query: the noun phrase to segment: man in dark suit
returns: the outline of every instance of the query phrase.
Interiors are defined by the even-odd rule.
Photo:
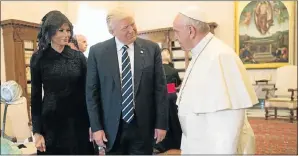
[[[124,8],[117,8],[108,12],[107,17],[107,24],[110,32],[114,37],[103,42],[93,45],[90,49],[88,60],[86,88],[86,99],[90,120],[91,127],[93,134],[93,138],[99,147],[100,154],[113,154],[127,154],[134,155],[143,154],[148,155],[152,154],[154,144],[160,142],[164,139],[168,125],[168,112],[167,93],[165,75],[162,64],[160,49],[157,43],[142,39],[137,38],[137,32],[132,13]]]

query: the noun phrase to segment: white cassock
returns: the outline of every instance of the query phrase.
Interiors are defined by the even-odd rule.
[[[231,48],[218,39],[213,34],[208,33],[192,51],[192,60],[188,66],[178,98],[177,103],[179,110],[179,117],[183,133],[181,146],[182,154],[254,154],[255,150],[255,143],[254,134],[247,119],[245,109],[251,107],[258,102],[256,95],[246,70],[243,64],[232,48]]]

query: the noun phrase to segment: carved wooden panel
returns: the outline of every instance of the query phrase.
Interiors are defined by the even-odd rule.
[[[146,39],[150,40],[159,44],[160,48],[168,48],[169,46],[169,40],[170,42],[169,34],[171,30],[171,28],[165,28],[161,29],[156,29],[148,31],[142,31],[138,33],[138,37],[145,39]]]
[[[191,59],[191,53],[187,51],[183,51],[180,46],[178,42],[175,39],[174,31],[173,31],[172,27],[168,27],[168,28],[155,29],[146,31],[142,31],[138,33],[138,37],[150,40],[159,44],[161,49],[162,48],[167,48],[170,50],[173,64],[175,68],[179,70],[179,74],[182,79],[184,76],[185,71],[187,68]],[[214,30],[218,27],[217,23],[213,22],[212,22],[210,23],[209,24],[210,28],[210,32],[214,34]]]
[[[31,121],[30,112],[30,70],[29,65],[31,56],[33,52],[37,46],[37,35],[39,30],[40,24],[34,23],[18,20],[10,19],[8,20],[1,21],[1,26],[3,30],[3,41],[5,57],[5,62],[6,76],[7,80],[14,80],[22,86],[24,96],[27,98],[29,120]]]

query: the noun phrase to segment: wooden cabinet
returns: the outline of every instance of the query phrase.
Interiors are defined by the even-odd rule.
[[[31,89],[30,78],[30,69],[29,65],[31,56],[36,49],[37,45],[37,33],[38,35],[40,24],[34,23],[18,20],[10,19],[8,20],[1,21],[1,27],[3,31],[3,39],[5,63],[6,77],[7,80],[14,80],[22,86],[23,92],[23,96],[27,97],[27,102],[28,106],[27,106],[29,121],[31,121],[30,112],[30,93]]]
[[[175,39],[174,32],[171,26],[167,28],[155,29],[151,30],[143,31],[138,32],[138,36],[141,38],[147,39],[155,42],[159,44],[161,49],[162,48],[167,48],[170,50],[173,64],[175,68],[179,70],[179,74],[182,79],[184,76],[185,70],[186,70],[191,59],[191,55],[189,51],[183,51],[180,46],[178,42]],[[215,27],[216,29],[218,25],[214,22],[210,23],[209,23],[211,31],[214,34]]]

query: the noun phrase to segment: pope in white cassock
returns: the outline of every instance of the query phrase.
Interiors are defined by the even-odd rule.
[[[245,109],[251,107],[258,102],[255,92],[253,88],[246,70],[241,61],[232,48],[227,45],[214,36],[210,31],[208,21],[203,13],[196,7],[192,7],[178,13],[173,23],[173,27],[176,38],[179,42],[183,50],[192,52],[192,59],[186,71],[177,102],[179,111],[178,113],[183,133],[182,137],[181,148],[182,154],[254,154],[255,150],[255,143],[254,134],[248,121]]]

